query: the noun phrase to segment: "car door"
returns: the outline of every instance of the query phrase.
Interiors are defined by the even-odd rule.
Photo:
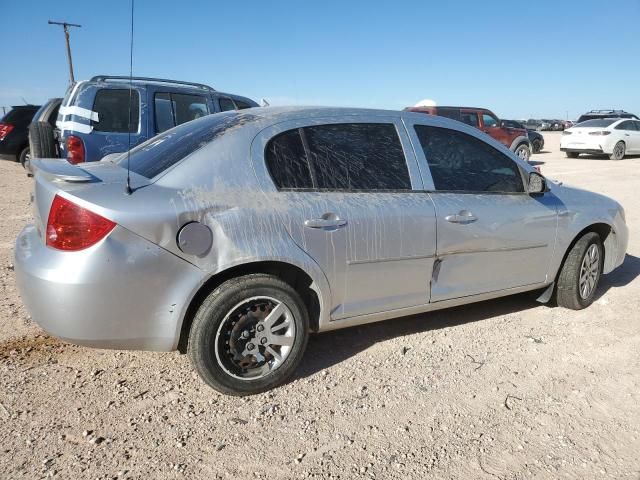
[[[415,144],[425,187],[430,189],[437,216],[437,260],[431,287],[431,301],[434,302],[548,282],[549,266],[554,249],[557,224],[557,199],[550,194],[531,196],[525,193],[525,185],[522,172],[516,161],[499,147],[486,142],[469,129],[462,131],[448,125],[413,124],[407,127]]]
[[[625,140],[627,149],[625,150],[629,153],[636,153],[640,152],[640,121],[628,120],[619,125],[624,129],[623,136],[623,140]]]
[[[252,155],[259,178],[264,179],[263,188],[272,199],[290,236],[324,271],[331,288],[331,320],[427,304],[429,300],[429,282],[435,254],[435,212],[431,199],[422,193],[422,185],[414,154],[399,116],[346,116],[288,121],[264,130],[253,142]]]

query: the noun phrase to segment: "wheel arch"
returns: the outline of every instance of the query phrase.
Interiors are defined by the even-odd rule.
[[[592,232],[598,234],[603,245],[604,255],[603,274],[608,273],[614,269],[617,256],[617,250],[618,246],[617,237],[614,228],[610,224],[602,222],[596,222],[585,227],[576,234],[565,250],[555,277],[556,282],[561,270],[570,251],[580,238],[587,233]]]
[[[206,297],[219,286],[226,281],[241,276],[260,273],[276,276],[290,285],[299,293],[308,310],[311,332],[317,332],[319,328],[322,301],[322,297],[318,286],[311,276],[300,267],[288,262],[276,260],[266,260],[239,264],[223,270],[212,275],[203,283],[192,298],[185,312],[180,329],[177,350],[186,354],[189,334],[194,317],[198,309]]]

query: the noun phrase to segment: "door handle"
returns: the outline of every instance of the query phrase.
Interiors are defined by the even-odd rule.
[[[477,217],[470,212],[465,210],[461,210],[458,214],[453,214],[445,216],[445,220],[451,223],[462,224],[468,224],[477,221]]]
[[[327,213],[329,214],[325,214],[320,218],[312,219],[308,219],[304,221],[304,226],[310,228],[319,229],[328,228],[326,229],[343,227],[347,224],[347,220],[343,219],[332,213]]]

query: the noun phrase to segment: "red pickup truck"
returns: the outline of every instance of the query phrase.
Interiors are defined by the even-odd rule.
[[[485,132],[504,145],[525,161],[529,160],[532,148],[526,129],[512,128],[504,125],[493,112],[484,108],[441,106],[418,106],[405,108],[406,111],[410,111],[441,116],[464,122]]]

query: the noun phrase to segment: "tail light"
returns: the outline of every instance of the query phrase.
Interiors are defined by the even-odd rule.
[[[56,194],[52,203],[47,223],[46,234],[46,245],[59,250],[74,251],[85,249],[95,244],[106,236],[117,224],[68,200]]]
[[[14,125],[10,124],[2,123],[0,123],[0,141],[1,141],[14,129]]]
[[[85,161],[85,150],[83,142],[80,138],[72,135],[67,138],[66,142],[67,158],[70,163],[75,164],[81,163]]]
[[[604,136],[611,134],[611,132],[609,131],[595,131],[593,132],[589,132],[589,135]]]

